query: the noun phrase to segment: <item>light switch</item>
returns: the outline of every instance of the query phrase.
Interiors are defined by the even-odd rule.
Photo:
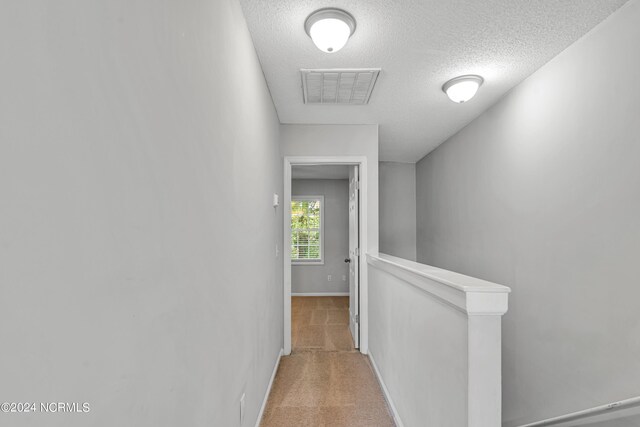
[[[279,198],[278,194],[273,193],[273,207],[275,208],[279,206]]]

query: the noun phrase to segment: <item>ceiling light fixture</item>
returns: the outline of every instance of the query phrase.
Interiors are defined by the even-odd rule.
[[[356,26],[356,22],[352,15],[343,10],[334,8],[324,8],[314,12],[305,20],[305,30],[318,48],[322,51],[328,53],[335,53],[344,47],[350,36],[354,33]]]
[[[475,96],[476,93],[484,81],[482,77],[477,75],[464,75],[452,79],[448,81],[443,85],[442,89],[453,102],[459,103],[463,103],[468,101]]]

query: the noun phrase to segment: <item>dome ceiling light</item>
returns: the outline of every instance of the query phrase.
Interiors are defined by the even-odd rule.
[[[452,79],[448,81],[443,85],[442,89],[453,102],[458,103],[463,103],[468,101],[473,98],[485,79],[478,75],[464,75]]]
[[[356,26],[356,22],[352,15],[343,10],[334,8],[324,8],[314,12],[305,20],[305,31],[313,41],[317,48],[326,53],[335,53],[345,46],[350,36],[354,33]]]

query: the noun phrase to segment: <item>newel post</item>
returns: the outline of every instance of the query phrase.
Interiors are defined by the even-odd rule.
[[[503,314],[507,311],[508,299],[508,292],[505,288],[505,292],[488,293],[484,292],[466,292],[466,305],[468,337],[468,427],[478,427],[501,426],[502,383],[501,354],[501,322]]]

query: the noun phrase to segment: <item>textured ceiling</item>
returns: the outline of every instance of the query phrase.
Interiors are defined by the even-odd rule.
[[[624,0],[341,0],[240,0],[281,122],[312,124],[379,124],[380,159],[392,161],[417,161],[484,111],[513,87],[624,4]],[[361,68],[365,67],[383,68],[368,106],[303,105],[299,68]],[[337,53],[327,54],[317,49],[304,31],[304,21],[311,12],[322,7],[339,7],[351,13],[357,21],[357,29],[345,47]],[[441,90],[442,83],[461,74],[481,74],[486,80],[475,98],[463,105],[453,104]]]
[[[349,166],[345,165],[306,165],[304,166],[292,166],[292,179],[349,179]]]

